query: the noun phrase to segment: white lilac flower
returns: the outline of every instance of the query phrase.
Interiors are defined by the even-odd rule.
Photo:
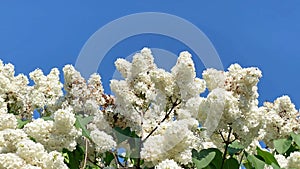
[[[261,109],[264,114],[267,118],[265,118],[265,126],[263,130],[262,131],[263,135],[262,137],[269,147],[273,147],[272,141],[281,138],[285,138],[289,136],[291,132],[295,132],[298,133],[300,132],[299,121],[297,117],[299,114],[295,108],[295,105],[293,104],[288,96],[283,96],[278,98],[272,103],[266,102],[262,108]]]
[[[74,150],[77,144],[76,139],[80,137],[81,135],[81,130],[76,128],[74,125],[76,120],[71,108],[67,109],[61,109],[57,110],[54,114],[54,121],[50,120],[46,121],[42,119],[38,119],[25,125],[24,130],[28,135],[32,137],[38,142],[43,144],[47,150],[56,150],[60,151],[64,148],[69,149],[70,151]]]
[[[93,121],[87,125],[87,127],[90,131],[98,129],[99,130],[107,132],[109,135],[112,131],[112,128],[109,123],[105,116],[101,110],[98,110],[94,117],[93,116]]]
[[[29,103],[30,99],[28,96],[29,91],[30,93],[30,88],[31,87],[27,86],[29,82],[27,77],[25,75],[21,74],[15,76],[14,66],[11,64],[4,64],[1,60],[0,65],[0,87],[1,109],[4,109],[3,112],[7,112],[16,114],[20,118],[31,118],[31,111],[30,105]],[[5,109],[4,106],[8,106]]]
[[[212,90],[207,97],[200,105],[198,119],[201,120],[203,119],[200,117],[207,117],[203,123],[202,122],[203,126],[207,128],[208,135],[211,135],[213,131],[222,129],[226,129],[228,125],[232,125],[241,115],[241,113],[238,107],[238,100],[234,97],[233,97],[232,93],[225,90],[221,88],[217,88],[213,90]]]
[[[97,104],[97,105],[101,105],[105,104],[105,101],[103,97],[104,91],[101,80],[101,76],[98,74],[95,73],[91,75],[88,81],[87,87],[90,92],[90,96],[87,98],[90,98],[90,100],[94,100]]]
[[[61,153],[53,151],[49,153],[46,152],[42,144],[33,142],[32,140],[23,140],[17,144],[17,149],[16,154],[20,157],[26,161],[26,163],[32,165],[47,169],[53,169],[58,168],[67,169],[66,163],[65,165],[64,163],[64,159]]]
[[[6,129],[15,129],[17,126],[17,121],[16,117],[12,114],[1,114],[0,112],[0,131]]]
[[[131,76],[131,66],[132,64],[124,59],[120,58],[115,61],[115,65],[117,69],[125,79],[126,79],[126,78]]]
[[[202,74],[204,81],[205,79],[206,85],[209,91],[211,91],[216,88],[224,88],[225,84],[225,78],[226,80],[225,72],[223,71],[218,70],[210,68],[209,68],[204,71],[203,72]]]
[[[174,82],[173,75],[171,73],[164,71],[166,70],[160,69],[156,69],[150,72],[152,73],[150,74],[152,82],[155,84],[155,88],[163,92],[164,95],[168,96],[172,96],[174,92],[175,88],[175,84]]]
[[[70,65],[66,65],[63,69],[65,82],[64,87],[67,93],[66,92],[65,98],[67,102],[67,106],[70,105],[73,109],[75,113],[79,113],[78,112],[92,115],[94,112],[89,109],[85,110],[86,107],[85,104],[91,104],[89,103],[91,102],[87,103],[87,102],[92,100],[97,104],[98,108],[104,104],[105,104],[105,100],[103,97],[104,93],[103,92],[103,88],[100,75],[98,74],[92,74],[89,79],[87,84],[86,81],[81,75],[78,71],[76,71],[74,67]]]
[[[93,141],[96,145],[96,151],[101,153],[112,150],[114,148],[116,148],[116,143],[113,139],[113,137],[109,135],[102,131],[96,130],[92,130],[94,131],[91,131],[90,135]]]
[[[275,158],[279,164],[281,168],[286,168],[288,164],[288,161],[286,157],[280,154],[278,154],[274,155]],[[298,162],[300,162],[299,160]]]
[[[141,153],[141,157],[144,159],[146,163],[151,163],[155,165],[165,159],[170,158],[174,159],[178,162],[182,164],[186,164],[191,162],[191,149],[198,147],[197,139],[190,130],[198,125],[198,121],[191,119],[186,119],[182,120],[171,122],[167,128],[162,128],[163,132],[158,132],[158,134],[151,136],[144,142]],[[162,129],[157,129],[160,130]]]
[[[23,130],[19,129],[6,129],[1,131],[0,132],[0,148],[1,152],[0,153],[2,153],[15,152],[16,148],[16,144],[21,141],[25,139],[28,139],[27,135]]]
[[[300,152],[294,152],[292,153],[291,153],[289,157],[287,159],[288,163],[287,164],[287,168],[292,169],[296,169],[300,168]]]
[[[196,74],[194,64],[190,53],[186,52],[181,52],[178,59],[176,64],[171,70],[175,82],[178,86],[180,91],[181,98],[185,101],[192,97],[196,96],[205,91],[205,81],[196,77]]]
[[[43,165],[45,166],[42,166],[46,169],[68,169],[67,165],[64,162],[64,157],[60,154],[62,153],[55,151],[53,151],[49,153],[47,159],[44,159],[45,161]]]
[[[208,69],[202,74],[207,86],[210,91],[210,95],[215,90],[219,88],[225,89],[227,94],[223,96],[222,93],[219,98],[226,97],[227,106],[224,104],[215,104],[215,106],[213,102],[209,105],[213,105],[214,109],[222,113],[222,120],[220,120],[219,128],[227,129],[227,127],[231,127],[235,136],[243,145],[247,147],[251,142],[255,138],[259,136],[259,131],[263,126],[264,119],[263,114],[260,107],[258,109],[258,99],[257,84],[260,78],[262,77],[261,72],[258,68],[251,67],[249,68],[242,68],[239,64],[234,64],[229,67],[227,72],[215,70],[216,69]],[[200,114],[204,114],[208,108],[204,101],[200,104],[207,109],[200,109]],[[213,115],[217,118],[219,116]],[[224,105],[224,109],[222,108]],[[210,121],[215,119],[211,119]]]
[[[23,140],[17,143],[16,148],[17,146],[16,154],[23,159],[28,163],[34,165],[41,166],[43,162],[43,157],[44,159],[47,155],[47,153],[46,153],[43,145],[39,143],[36,143],[31,140],[27,139],[28,140]]]
[[[30,95],[31,100],[30,100],[33,107],[34,108],[43,108],[47,105],[47,111],[51,111],[51,108],[55,107],[55,105],[58,99],[62,96],[63,96],[62,88],[63,86],[59,78],[59,72],[57,68],[53,68],[47,76],[44,75],[41,69],[37,69],[29,74],[31,79],[33,80],[35,84],[31,90]]]
[[[151,50],[147,48],[143,48],[140,53],[136,53],[133,57],[133,58],[131,66],[131,80],[135,79],[140,73],[146,72],[155,68],[156,68],[156,65],[154,63],[154,59],[152,55]]]
[[[183,168],[179,166],[175,161],[171,159],[172,160],[167,159],[161,162],[157,165],[156,164],[155,169],[181,169]]]
[[[15,129],[6,129],[1,131],[0,132],[0,168],[22,169],[29,168],[36,169],[40,168],[47,169],[54,169],[58,168],[67,169],[67,167],[64,163],[64,159],[61,153],[56,152],[56,153],[52,152],[48,154],[43,145],[39,143],[35,143],[34,141],[30,140],[27,136],[22,130],[18,129],[14,130]],[[54,153],[56,156],[51,155]]]
[[[0,168],[7,169],[20,169],[27,164],[26,163],[21,157],[20,158],[17,154],[13,153],[6,153],[4,154],[0,154]]]

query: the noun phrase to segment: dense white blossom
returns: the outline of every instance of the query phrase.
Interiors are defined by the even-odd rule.
[[[300,168],[300,152],[295,152],[291,153],[289,157],[287,159],[288,161],[287,168],[292,169],[296,169]]]
[[[156,166],[155,165],[155,169],[183,169],[179,166],[178,165],[174,160],[172,160],[167,159],[163,161]]]
[[[300,133],[299,119],[296,117],[300,115],[299,114],[295,108],[295,106],[291,101],[291,99],[287,96],[283,96],[278,98],[273,102],[275,103],[266,102],[264,103],[264,107],[262,107],[262,111],[267,118],[265,118],[265,126],[261,132],[264,141],[271,147],[273,147],[272,141],[281,138],[287,138],[290,134],[292,132]]]
[[[54,121],[49,120],[45,121],[46,120],[40,119],[34,120],[34,121],[25,125],[24,130],[28,135],[34,138],[37,142],[41,143],[49,150],[56,150],[60,151],[64,148],[69,149],[70,151],[74,150],[77,144],[76,140],[80,135],[81,137],[81,130],[77,129],[74,125],[76,120],[71,108],[67,108],[69,109],[61,109],[57,110],[54,114]]]
[[[174,80],[178,87],[180,91],[180,93],[181,99],[185,101],[193,97],[198,95],[203,92],[204,92],[205,88],[205,81],[196,77],[196,74],[194,65],[191,54],[187,52],[181,52],[178,59],[176,64],[172,69],[171,71],[174,78]]]
[[[155,165],[163,160],[168,158],[175,159],[178,163],[186,164],[191,161],[191,150],[197,146],[197,139],[191,131],[193,127],[194,128],[198,126],[198,122],[196,120],[190,119],[189,120],[185,119],[186,120],[181,120],[172,122],[167,128],[162,127],[160,134],[153,135],[146,140],[144,144],[141,152],[141,156],[146,162],[150,162]]]
[[[82,112],[80,113],[91,114],[95,113],[95,109],[89,109],[90,107],[85,104],[90,104],[91,101],[96,103],[98,110],[101,105],[105,104],[105,100],[103,97],[104,93],[103,92],[103,88],[100,75],[96,74],[92,74],[89,79],[87,84],[86,81],[76,69],[71,65],[67,65],[63,68],[64,76],[64,88],[67,92],[65,96],[66,102],[67,102],[65,106],[71,105],[75,113]]]
[[[57,152],[51,152],[49,153],[45,150],[43,145],[39,143],[35,143],[34,141],[30,140],[24,131],[20,129],[6,129],[1,131],[0,132],[0,168],[22,169],[29,168],[55,169],[58,168],[66,169],[67,167],[61,154]]]
[[[0,154],[0,168],[7,169],[20,169],[27,164],[26,163],[21,157],[20,158],[17,154],[13,153],[6,153],[4,154]]]
[[[261,110],[258,106],[258,99],[257,84],[262,75],[260,69],[252,67],[248,68],[243,68],[237,64],[233,64],[228,69],[228,71],[221,71],[213,69],[208,69],[203,72],[203,77],[210,92],[207,98],[201,103],[198,118],[199,120],[203,120],[203,117],[207,117],[207,123],[203,126],[208,125],[208,128],[220,130],[229,127],[233,129],[233,133],[240,142],[246,147],[250,145],[251,141],[259,136],[259,130],[263,127],[264,116]],[[209,115],[205,115],[206,112]],[[216,123],[218,127],[215,126]]]
[[[6,129],[15,129],[17,126],[17,121],[16,117],[12,114],[6,114],[8,113],[1,114],[0,112],[0,131]]]
[[[62,88],[63,86],[59,78],[59,72],[57,68],[53,68],[50,73],[46,76],[43,73],[41,69],[37,69],[29,74],[31,79],[33,80],[35,84],[32,89],[30,93],[30,96],[33,108],[40,108],[44,109],[45,105],[47,107],[47,111],[54,111],[51,109],[55,108],[57,100],[62,96],[63,96]]]
[[[116,143],[113,139],[113,137],[109,135],[102,131],[97,130],[93,130],[90,135],[93,141],[96,145],[96,149],[97,151],[102,153],[108,151],[113,150],[111,149],[116,148]]]
[[[88,160],[94,159],[102,167],[106,167],[101,155],[107,152],[112,153],[117,152],[120,147],[125,149],[124,156],[129,163],[127,167],[135,165],[129,158],[133,150],[141,150],[138,155],[143,161],[142,167],[153,167],[157,169],[179,169],[187,167],[192,161],[192,149],[199,150],[210,148],[224,149],[224,143],[236,141],[244,146],[247,154],[255,154],[257,148],[261,139],[265,141],[269,148],[273,148],[273,141],[280,138],[288,138],[291,132],[300,134],[299,113],[288,96],[279,97],[273,103],[267,102],[262,106],[258,107],[258,90],[257,85],[262,75],[260,70],[254,67],[244,68],[237,64],[233,64],[225,71],[209,68],[202,73],[203,80],[198,77],[190,52],[181,52],[174,67],[169,72],[157,67],[150,49],[144,47],[140,52],[134,55],[131,62],[124,59],[117,59],[115,63],[116,67],[123,77],[123,80],[110,80],[110,87],[115,96],[105,95],[100,75],[95,73],[86,81],[72,65],[67,65],[63,68],[64,84],[60,82],[58,68],[53,68],[48,75],[44,75],[41,69],[37,69],[29,74],[35,85],[29,86],[28,78],[24,74],[15,75],[13,64],[4,64],[0,59],[0,168],[23,169],[63,169],[68,168],[64,161],[63,149],[73,151],[85,142],[86,150],[84,154]],[[281,168],[300,168],[300,152],[293,152],[286,158],[282,155],[274,154]],[[117,132],[124,129],[131,134],[124,137],[133,137],[124,141]],[[35,110],[39,111],[42,118],[32,119],[32,114]],[[207,88],[209,92],[207,96],[200,96]],[[110,165],[120,165],[113,160]],[[132,144],[132,138],[140,144]],[[80,116],[84,121],[77,121]],[[272,166],[265,165],[265,169]]]

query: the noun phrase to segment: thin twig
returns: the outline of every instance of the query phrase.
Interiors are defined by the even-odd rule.
[[[117,166],[117,168],[119,168],[121,167],[119,166],[124,167],[124,166],[119,160],[117,156],[114,152],[110,152],[113,154],[115,161],[115,162]]]
[[[182,102],[179,102],[177,103],[178,100],[176,100],[173,104],[170,110],[169,111],[157,126],[148,134],[144,140],[142,140],[142,144],[143,143],[157,130],[160,124],[164,122],[169,116],[177,105],[178,105]]]
[[[224,143],[226,142],[226,141],[221,131],[222,130],[219,130],[219,134],[220,134]]]
[[[223,167],[226,157],[227,152],[229,145],[231,142],[230,141],[230,137],[232,130],[231,126],[230,128],[229,126],[229,133],[226,141],[225,142],[225,148],[222,161],[221,169],[223,169]]]

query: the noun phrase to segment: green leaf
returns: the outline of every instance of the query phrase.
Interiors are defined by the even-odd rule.
[[[251,163],[252,162],[246,161],[247,162],[243,163],[244,167],[247,169],[254,169]]]
[[[81,115],[77,115],[75,116],[76,118],[75,127],[77,128],[81,128],[82,130],[82,135],[90,139],[91,139],[90,136],[90,132],[87,130],[86,125],[93,120],[93,116],[83,117]]]
[[[256,169],[263,169],[265,164],[266,163],[262,161],[253,155],[248,155],[247,160],[251,163],[252,167],[254,167]]]
[[[117,139],[117,144],[121,143],[126,140],[128,139],[129,136],[130,138],[131,132],[131,131],[129,127],[128,127],[124,129],[123,129],[119,127],[115,127],[114,129]]]
[[[63,153],[65,158],[65,161],[70,169],[76,169],[80,168],[80,164],[81,162],[84,158],[84,150],[81,146],[77,145],[75,150],[72,151],[72,152],[66,149],[63,149]]]
[[[289,157],[292,152],[299,151],[300,150],[298,146],[296,145],[298,144],[292,144],[288,150],[284,155],[286,158]]]
[[[271,165],[273,163],[277,165],[278,167],[279,165],[277,161],[273,155],[274,154],[272,154],[269,152],[261,150],[258,146],[257,149],[256,148],[258,156],[262,157],[266,164]]]
[[[114,130],[115,134],[117,138],[117,142],[118,144],[121,143],[126,140],[135,138],[139,138],[134,131],[131,131],[129,127],[128,127],[124,129],[123,129],[119,127],[115,127]],[[129,143],[133,145],[131,146],[134,146],[136,144],[132,142]]]
[[[277,139],[279,140],[275,140],[273,141],[274,147],[278,153],[283,154],[289,149],[292,143],[292,140],[290,139]]]
[[[25,120],[17,119],[17,125],[18,129],[22,129],[26,124],[30,122],[29,120]]]
[[[244,148],[239,142],[235,141],[229,145],[228,148],[228,153],[232,156],[237,153],[243,150]]]
[[[206,157],[209,153],[214,152],[215,152],[215,156],[214,158],[206,168],[207,169],[219,169],[221,168],[222,160],[222,152],[219,150],[215,148],[211,148],[207,149],[204,149],[199,152],[197,152],[197,151],[193,149],[192,152],[192,157],[198,160],[199,160]]]
[[[198,168],[196,169],[201,169],[207,167],[211,162],[214,158],[216,154],[215,152],[209,152],[207,155],[200,159],[192,158],[192,160],[196,166]]]
[[[291,133],[291,135],[295,143],[300,147],[300,134]]]
[[[111,162],[114,158],[114,157],[113,153],[109,152],[106,152],[105,154],[104,161],[107,166],[109,166]]]
[[[226,159],[224,163],[223,169],[239,169],[240,166],[238,161],[234,158],[228,158],[230,159]]]

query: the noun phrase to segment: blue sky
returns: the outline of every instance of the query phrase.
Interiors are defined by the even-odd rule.
[[[238,63],[244,66],[257,66],[263,71],[263,77],[259,84],[260,102],[267,101],[273,101],[276,97],[286,94],[290,96],[298,109],[300,108],[300,97],[299,93],[300,79],[299,71],[300,37],[300,1],[295,0],[285,1],[274,0],[264,1],[208,1],[191,0],[177,2],[169,0],[161,1],[157,0],[145,1],[136,0],[128,1],[101,1],[97,0],[83,1],[74,0],[70,1],[31,1],[2,0],[0,4],[0,57],[5,63],[10,62],[16,66],[16,73],[28,73],[38,67],[48,73],[52,67],[62,68],[66,64],[74,64],[83,46],[90,36],[103,26],[116,19],[131,14],[143,12],[160,12],[175,15],[189,21],[205,33],[214,46],[225,68],[234,63]],[[145,46],[164,49],[176,54],[184,50],[191,50],[188,46],[169,37],[152,34],[144,34],[128,38],[115,45],[105,56],[105,63],[100,65],[99,72],[103,78],[105,89],[108,90],[108,80],[113,76],[113,61],[118,57],[125,57]],[[202,63],[196,59],[197,73],[199,77],[204,67]]]

